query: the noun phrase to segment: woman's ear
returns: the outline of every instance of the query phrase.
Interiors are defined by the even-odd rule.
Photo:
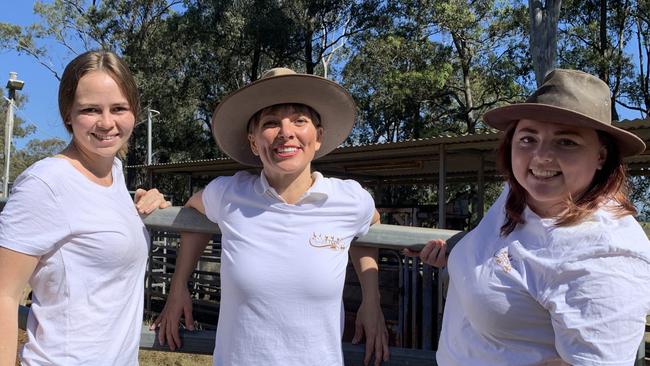
[[[316,149],[314,150],[318,151],[320,149],[322,142],[322,138],[324,131],[323,127],[322,126],[318,126],[316,130],[317,133],[316,138]]]
[[[259,153],[256,144],[255,138],[252,134],[248,134],[248,138],[252,153],[256,156],[259,156]]]

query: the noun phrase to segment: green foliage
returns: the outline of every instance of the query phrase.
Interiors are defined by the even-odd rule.
[[[597,2],[581,0],[571,0],[563,2],[563,11],[560,23],[559,60],[560,67],[577,68],[597,75],[609,84],[613,94],[613,98],[618,104],[640,112],[639,117],[647,117],[650,92],[647,81],[647,60],[650,55],[650,48],[646,47],[650,40],[647,36],[648,19],[644,9],[647,9],[647,1],[641,0],[614,0]],[[613,104],[612,114],[614,121],[619,119],[618,110]]]
[[[367,41],[357,54],[352,57],[346,66],[343,76],[343,83],[354,96],[361,112],[358,121],[358,126],[348,141],[355,143],[369,143],[404,140],[410,138],[420,138],[432,135],[436,128],[444,127],[436,124],[435,114],[440,113],[438,104],[450,101],[443,89],[452,67],[448,61],[449,50],[432,42],[410,40],[399,34],[387,34]]]
[[[527,2],[516,0],[405,0],[391,1],[369,0],[103,0],[55,0],[35,2],[34,10],[42,20],[25,28],[0,22],[0,49],[11,49],[32,56],[58,78],[66,60],[85,50],[99,47],[114,50],[128,62],[139,84],[144,109],[129,146],[128,165],[141,164],[146,160],[146,108],[159,111],[153,122],[154,163],[221,157],[210,133],[211,113],[225,95],[260,77],[264,70],[279,66],[291,67],[300,72],[316,73],[340,82],[352,93],[359,107],[357,124],[347,144],[399,141],[443,135],[459,135],[488,131],[479,117],[492,107],[522,100],[536,84],[529,52],[529,24]],[[646,117],[650,106],[650,3],[646,0],[612,0],[606,1],[564,0],[560,22],[559,65],[597,73],[610,83],[617,103],[639,111],[639,116]],[[387,199],[435,201],[435,191],[403,189],[387,194]],[[470,194],[471,188],[460,187],[449,190],[452,198]],[[184,182],[181,178],[162,184],[181,192]],[[17,124],[16,134],[30,135],[29,126]],[[43,39],[56,39],[58,47],[44,48]],[[601,4],[606,4],[604,19]]]

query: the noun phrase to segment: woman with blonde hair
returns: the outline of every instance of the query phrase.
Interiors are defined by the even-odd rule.
[[[32,301],[27,326],[28,341],[24,346],[20,359],[22,365],[136,365],[143,317],[144,286],[143,282],[148,252],[148,232],[138,214],[169,206],[158,190],[136,192],[136,206],[127,191],[118,154],[125,146],[131,134],[139,108],[139,97],[136,84],[126,64],[115,54],[107,51],[90,51],[78,56],[66,66],[59,88],[59,110],[66,129],[73,135],[70,144],[58,155],[41,160],[27,169],[16,179],[9,199],[0,216],[0,341],[0,365],[14,365],[17,340],[17,310],[22,292],[28,282],[32,289]]]

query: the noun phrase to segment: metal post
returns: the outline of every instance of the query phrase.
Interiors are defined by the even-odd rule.
[[[446,228],[446,196],[445,198],[446,192],[445,186],[446,184],[446,153],[445,144],[440,144],[439,149],[439,170],[438,193],[438,223],[437,228],[442,229]]]
[[[10,155],[11,151],[11,144],[14,122],[14,113],[13,108],[16,94],[16,90],[20,90],[24,87],[24,82],[17,79],[17,72],[10,72],[9,79],[6,86],[8,90],[8,104],[5,124],[4,155],[5,159],[4,164],[3,189],[3,197],[7,198],[9,193],[8,190],[9,176],[11,159]]]
[[[154,113],[159,114],[161,113],[156,110],[154,110],[148,107],[147,124],[147,165],[151,165],[152,161],[152,114]]]
[[[11,141],[14,121],[13,108],[13,99],[12,92],[10,89],[5,123],[4,152],[5,161],[4,162],[3,189],[3,196],[4,198],[8,197],[8,187],[10,167],[11,157],[10,158],[11,146]]]
[[[484,212],[485,183],[484,171],[484,167],[485,163],[483,154],[481,154],[479,158],[480,160],[479,165],[477,187],[477,212],[478,218],[477,222],[483,218]]]

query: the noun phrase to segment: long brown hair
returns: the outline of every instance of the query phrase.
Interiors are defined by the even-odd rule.
[[[566,199],[566,209],[556,220],[556,226],[571,226],[581,222],[591,215],[604,203],[610,201],[614,203],[609,209],[618,217],[636,214],[636,210],[628,197],[627,177],[621,156],[617,145],[610,135],[600,130],[596,130],[600,141],[605,147],[607,151],[607,157],[601,169],[596,171],[593,180],[585,192],[575,201],[571,196]],[[523,217],[523,212],[526,206],[526,190],[517,182],[512,169],[511,151],[514,133],[518,123],[512,123],[509,128],[505,131],[498,150],[498,164],[510,187],[505,207],[505,221],[501,228],[501,236],[509,235],[519,224],[525,224]]]

